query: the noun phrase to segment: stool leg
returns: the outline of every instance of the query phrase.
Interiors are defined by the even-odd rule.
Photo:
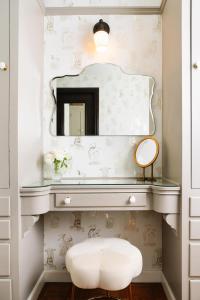
[[[133,300],[132,286],[130,282],[129,289],[129,300]]]
[[[71,295],[71,300],[75,300],[75,286],[72,282]]]
[[[109,291],[106,290],[106,297],[107,297],[111,296],[109,295]]]

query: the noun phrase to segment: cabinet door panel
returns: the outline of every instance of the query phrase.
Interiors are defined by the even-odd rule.
[[[190,216],[193,217],[200,217],[200,197],[191,197],[190,200]]]
[[[9,0],[1,0],[0,3],[0,59],[0,63],[4,63],[8,65],[8,69],[3,71],[0,65],[0,188],[9,188],[9,124],[8,126],[9,118]]]
[[[0,219],[0,240],[3,240],[6,239],[4,240],[8,239],[6,240],[10,239],[11,234],[10,233],[10,220],[8,220]]]
[[[0,195],[0,216],[2,217],[6,217],[10,216],[10,197],[1,197]]]
[[[11,280],[9,279],[0,279],[0,299],[7,300],[11,300],[12,298],[11,284]]]
[[[190,300],[199,300],[200,290],[200,280],[190,280]]]
[[[200,248],[200,243],[190,243],[190,276],[200,276],[200,262],[199,258]]]
[[[191,220],[190,223],[190,239],[199,240],[200,238],[200,220]]]
[[[10,245],[8,244],[0,244],[0,267],[1,265],[0,270],[0,276],[10,276]]]

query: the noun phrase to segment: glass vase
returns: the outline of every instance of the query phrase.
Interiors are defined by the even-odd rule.
[[[61,167],[63,168],[60,168],[57,170],[56,171],[54,170],[53,180],[58,181],[62,180],[63,176],[66,171],[67,168],[65,167]]]

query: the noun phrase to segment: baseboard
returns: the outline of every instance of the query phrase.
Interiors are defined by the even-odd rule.
[[[43,287],[45,282],[44,278],[44,274],[45,272],[43,271],[36,283],[34,287],[28,297],[27,300],[37,300],[40,293]]]
[[[152,283],[159,282],[157,283],[161,282],[162,271],[160,270],[150,270],[148,271],[143,271],[141,275],[134,279],[133,278],[133,282],[146,283]]]
[[[71,282],[71,279],[69,274],[66,270],[62,271],[50,270],[51,271],[45,270],[44,272],[44,276],[45,282]]]
[[[161,278],[161,282],[167,298],[169,300],[176,300],[176,299],[170,286],[164,274],[162,272]]]
[[[44,281],[47,282],[71,282],[70,275],[65,271],[55,271],[57,270],[50,271],[46,271],[48,270],[44,271]],[[135,282],[161,282],[162,274],[163,273],[159,270],[155,270],[150,271],[143,271],[142,274],[132,281]]]

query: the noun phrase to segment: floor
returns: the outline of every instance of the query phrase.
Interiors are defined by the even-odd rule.
[[[161,283],[135,283],[132,287],[134,297],[134,300],[167,300],[162,287]],[[46,283],[43,288],[39,297],[38,300],[66,300],[70,299],[71,283]],[[84,290],[76,289],[76,300],[85,300],[91,297],[99,295],[104,295],[103,290]],[[118,297],[122,300],[127,300],[128,290],[124,290],[116,293],[112,293],[113,296]]]

